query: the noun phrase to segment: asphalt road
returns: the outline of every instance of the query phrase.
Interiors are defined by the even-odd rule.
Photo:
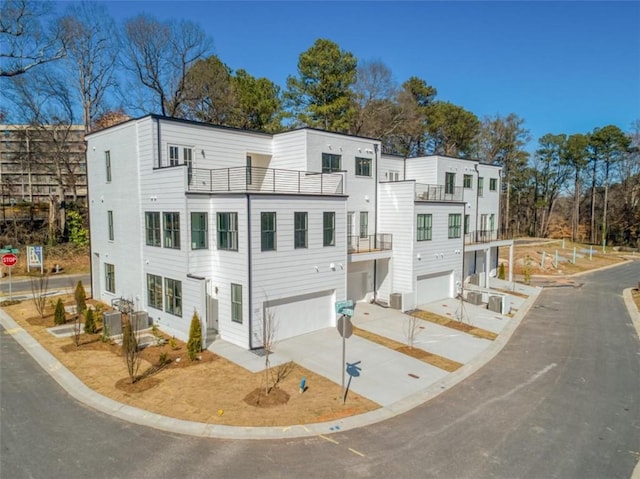
[[[62,275],[58,276],[54,275],[50,275],[48,279],[48,289],[72,288],[76,285],[78,280],[82,281],[85,288],[90,287],[90,275],[86,274],[75,274],[73,275]],[[26,293],[31,294],[31,281],[29,278],[21,277],[16,278],[11,278],[11,288],[13,295],[21,295]],[[6,276],[0,280],[0,295],[8,295],[10,286],[9,277]]]
[[[6,333],[0,339],[1,379],[0,477],[15,478],[278,478],[282,477],[331,478],[571,478],[582,479],[629,478],[640,455],[640,342],[622,301],[621,289],[638,284],[640,261],[620,267],[578,278],[578,287],[546,288],[503,351],[494,360],[465,381],[426,404],[383,423],[328,436],[294,440],[232,441],[186,437],[131,425],[85,408],[63,392]]]

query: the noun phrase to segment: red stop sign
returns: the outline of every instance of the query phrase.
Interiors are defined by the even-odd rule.
[[[8,267],[12,267],[17,263],[18,259],[18,258],[15,254],[11,253],[2,256],[2,264]]]

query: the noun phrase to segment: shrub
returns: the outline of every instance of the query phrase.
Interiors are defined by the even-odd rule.
[[[498,279],[503,280],[505,280],[505,267],[504,263],[500,263],[498,275]]]
[[[87,310],[86,301],[86,293],[81,281],[78,281],[74,294],[77,309],[77,313],[80,314]]]
[[[191,322],[189,335],[189,339],[187,345],[188,353],[189,357],[192,361],[196,359],[197,355],[202,351],[202,329],[200,319],[196,311],[194,311]]]
[[[59,298],[55,306],[54,317],[54,323],[57,325],[65,324],[66,320],[64,306],[62,300]]]
[[[96,332],[96,324],[93,310],[91,309],[87,309],[85,313],[84,333],[88,334],[95,334]]]

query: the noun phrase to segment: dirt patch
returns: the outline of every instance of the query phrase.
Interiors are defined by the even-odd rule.
[[[289,400],[267,408],[250,405],[244,399],[254,391],[265,386],[265,372],[252,373],[231,362],[208,351],[202,353],[199,360],[189,361],[185,343],[175,340],[175,349],[167,343],[160,346],[152,345],[142,350],[140,372],[142,378],[131,386],[124,360],[117,345],[99,340],[100,335],[80,335],[80,346],[76,347],[72,338],[56,338],[45,329],[53,326],[53,307],[48,303],[43,320],[39,318],[32,301],[25,301],[5,309],[13,319],[85,384],[97,392],[116,401],[159,414],[179,419],[215,424],[246,426],[285,426],[329,421],[356,414],[360,414],[379,408],[377,404],[356,394],[349,394],[344,405],[341,396],[341,386],[292,362],[279,379],[278,389],[289,396]],[[299,390],[302,377],[306,380],[307,390],[301,394]],[[72,295],[62,297],[68,305],[73,303]],[[163,353],[168,364],[160,366],[160,358]],[[273,368],[273,374],[279,374],[278,368]]]
[[[290,398],[289,394],[278,388],[273,388],[267,393],[266,388],[256,388],[244,398],[244,402],[253,407],[265,408],[269,408],[286,404]]]
[[[358,336],[414,358],[449,372],[452,372],[460,368],[463,364],[447,358],[424,350],[420,348],[412,348],[407,345],[362,329],[353,326],[353,332]]]
[[[469,334],[482,339],[495,340],[498,336],[496,333],[464,323],[460,321],[453,320],[430,312],[419,310],[415,310],[407,313],[418,318],[453,329]]]
[[[636,305],[636,307],[640,312],[640,290],[636,289],[633,289],[631,293],[632,295],[632,297]]]

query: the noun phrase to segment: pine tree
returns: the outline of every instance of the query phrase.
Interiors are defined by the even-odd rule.
[[[59,298],[56,304],[54,314],[54,323],[57,325],[65,324],[66,320],[64,306],[62,300]]]
[[[74,294],[76,305],[77,313],[80,314],[87,310],[86,303],[86,293],[81,281],[78,281]]]
[[[195,310],[192,318],[190,327],[189,338],[187,346],[189,357],[192,361],[196,359],[197,355],[202,351],[202,329],[200,319],[196,311]]]
[[[96,325],[93,310],[91,309],[87,309],[85,315],[84,332],[87,334],[95,334],[96,332]]]

